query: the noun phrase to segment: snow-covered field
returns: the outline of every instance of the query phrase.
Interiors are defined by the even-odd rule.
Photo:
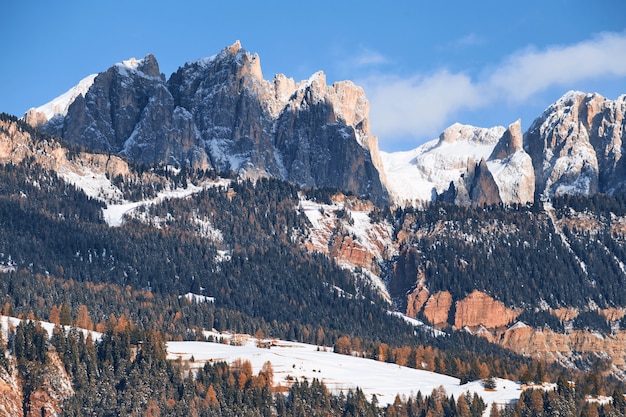
[[[458,378],[367,359],[333,353],[331,348],[326,349],[307,344],[274,340],[272,348],[258,348],[254,338],[245,338],[242,346],[233,346],[228,344],[205,342],[168,342],[168,358],[174,360],[180,358],[184,361],[189,361],[191,367],[202,367],[207,362],[223,361],[230,363],[238,359],[251,361],[254,373],[258,373],[265,362],[271,362],[274,372],[274,383],[289,386],[289,380],[319,379],[333,392],[360,387],[368,397],[375,394],[381,406],[392,403],[397,395],[409,397],[420,391],[425,395],[430,395],[433,389],[442,386],[448,394],[458,398],[459,394],[468,392],[480,395],[489,406],[493,403],[503,405],[518,399],[521,394],[521,384],[508,380],[496,379],[497,389],[492,391],[483,389],[481,380],[461,385]]]

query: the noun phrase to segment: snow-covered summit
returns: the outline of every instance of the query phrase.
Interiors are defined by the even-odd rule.
[[[120,75],[127,76],[131,76],[135,75],[146,78],[153,79],[162,79],[163,77],[160,73],[158,63],[156,59],[152,54],[149,54],[142,59],[137,59],[133,57],[127,60],[124,60],[118,63],[113,66],[118,72]]]
[[[505,127],[499,126],[488,128],[482,128],[456,123],[445,130],[440,136],[410,151],[389,153],[381,152],[388,190],[394,201],[401,204],[418,202],[428,202],[433,200],[435,196],[447,190],[451,182],[458,180],[467,170],[468,166],[474,164],[482,159],[488,159],[499,139],[505,131]]]
[[[57,115],[65,116],[71,103],[79,96],[84,96],[93,84],[95,79],[98,74],[91,74],[81,80],[78,84],[59,96],[49,102],[38,107],[30,110],[44,115],[47,121]]]

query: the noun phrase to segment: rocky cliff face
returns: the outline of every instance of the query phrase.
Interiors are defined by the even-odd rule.
[[[579,92],[569,92],[551,106],[539,117],[533,123],[524,136],[524,147],[532,158],[536,181],[536,193],[546,196],[565,194],[575,194],[590,195],[600,192],[611,194],[625,189],[624,178],[626,171],[626,163],[622,157],[626,126],[624,116],[626,112],[626,94],[613,101],[609,100],[597,94],[587,94]]]
[[[14,357],[9,357],[12,362],[11,373],[7,372],[4,368],[0,368],[0,416],[22,416],[28,417],[43,416],[61,416],[63,401],[71,397],[74,393],[71,380],[67,374],[61,361],[56,353],[48,352],[49,362],[42,371],[37,387],[30,394],[28,400],[24,403],[24,390]]]
[[[520,354],[546,360],[550,362],[558,361],[571,366],[576,358],[582,354],[593,355],[607,355],[618,369],[623,369],[626,365],[626,331],[618,330],[603,335],[597,332],[586,330],[569,330],[561,334],[548,328],[534,328],[516,320],[521,310],[510,309],[484,292],[475,291],[459,301],[454,301],[448,290],[429,295],[426,289],[422,287],[408,295],[407,315],[414,317],[420,313],[435,327],[448,327],[450,320],[454,320],[454,328],[467,331]],[[572,308],[554,309],[551,313],[561,320],[571,322],[578,314],[578,310]],[[619,321],[624,315],[624,309],[599,309],[598,312],[612,322]]]
[[[322,204],[307,200],[301,200],[299,210],[307,216],[310,226],[302,237],[302,244],[308,250],[326,254],[332,258],[341,266],[352,271],[359,276],[364,275],[379,291],[384,298],[390,300],[388,290],[381,279],[381,263],[395,255],[397,248],[393,240],[393,227],[386,220],[374,221],[370,216],[370,212],[375,209],[371,202],[364,203],[353,197],[347,197],[341,194],[336,194],[333,198],[332,204]]]
[[[519,120],[509,126],[500,139],[489,157],[487,163],[489,170],[492,174],[497,185],[500,197],[503,202],[507,204],[525,204],[534,201],[535,181],[534,171],[531,157],[523,150],[523,137],[521,125],[521,121]]]
[[[473,166],[468,167],[467,171],[455,184],[451,184],[451,186],[443,200],[448,200],[456,204],[465,205],[485,206],[494,205],[502,203],[498,186],[484,159],[482,159],[479,163]]]
[[[247,177],[273,176],[305,186],[335,187],[382,202],[387,198],[379,173],[382,169],[376,139],[370,132],[368,117],[369,106],[362,89],[347,81],[328,86],[322,72],[299,84],[279,74],[270,82],[263,78],[259,57],[248,53],[237,42],[213,57],[185,64],[167,80],[160,71],[156,60],[151,54],[141,60],[125,61],[96,76],[87,91],[69,95],[67,99],[70,103],[53,116],[34,110],[29,112],[27,118],[33,125],[41,125],[45,131],[62,136],[64,140],[94,150],[123,155],[135,161],[147,164],[165,164],[236,171]]]
[[[423,301],[427,296],[427,301],[418,305],[414,302],[410,302],[406,314],[413,317],[421,312],[428,321],[435,326],[440,327],[448,326],[451,318],[456,329],[461,329],[466,327],[475,328],[481,326],[491,329],[507,326],[513,322],[520,312],[507,307],[484,292],[474,291],[466,297],[460,300],[454,301],[449,291],[441,291],[428,296],[428,290],[422,289],[408,296],[410,301],[417,300]]]
[[[456,124],[447,129],[439,138],[409,152],[393,154],[383,154],[390,193],[399,204],[417,200],[430,201],[453,185],[454,198],[447,192],[443,198],[465,205],[498,200],[482,192],[493,193],[492,187],[482,190],[472,197],[466,191],[472,186],[470,178],[478,161],[485,159],[488,169],[497,185],[500,200],[506,204],[523,204],[535,201],[535,194],[546,198],[563,194],[592,195],[599,192],[611,194],[625,191],[626,162],[622,158],[626,124],[626,94],[613,101],[596,94],[569,92],[548,108],[532,124],[526,133],[522,134],[521,124],[519,120],[494,137],[495,128],[491,129],[487,140],[475,141],[477,129]],[[445,147],[453,143],[455,147]]]
[[[26,160],[30,160],[45,169],[53,171],[67,182],[75,184],[80,180],[83,185],[90,184],[95,185],[84,190],[91,197],[111,201],[117,201],[121,199],[121,194],[120,190],[111,185],[111,179],[120,175],[130,179],[131,171],[127,162],[117,156],[103,154],[82,152],[71,152],[54,140],[41,135],[31,129],[24,129],[24,125],[16,120],[0,120],[0,164],[19,164]],[[106,191],[106,196],[98,194]]]

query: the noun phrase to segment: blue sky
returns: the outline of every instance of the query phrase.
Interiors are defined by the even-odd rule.
[[[166,77],[186,62],[213,55],[239,39],[245,49],[260,56],[265,79],[280,72],[298,81],[309,78],[315,71],[324,70],[328,83],[348,79],[363,87],[370,101],[371,131],[378,136],[381,149],[388,151],[411,149],[436,136],[454,121],[484,127],[507,125],[521,117],[523,130],[549,105],[569,90],[597,92],[612,100],[626,92],[626,0],[527,0],[522,2],[450,0],[446,2],[342,0],[306,2],[264,1],[213,2],[209,1],[117,1],[96,2],[71,0],[58,2],[9,0],[0,15],[0,34],[4,40],[0,62],[0,111],[20,116],[30,107],[37,107],[62,94],[87,75],[103,71],[118,61],[153,53]]]

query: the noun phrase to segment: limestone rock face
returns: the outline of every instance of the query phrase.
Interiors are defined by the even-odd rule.
[[[332,204],[320,204],[316,202],[306,201],[301,201],[299,210],[305,214],[311,223],[309,227],[302,237],[302,244],[307,250],[326,254],[335,260],[341,267],[352,271],[359,276],[366,275],[373,283],[383,297],[389,299],[388,289],[379,277],[381,276],[381,264],[383,260],[392,258],[397,252],[397,248],[392,238],[393,234],[393,226],[386,221],[371,221],[370,212],[376,207],[370,202],[363,202],[351,196],[347,197],[341,194],[337,194],[332,197]]]
[[[406,314],[407,316],[415,318],[419,313],[427,302],[429,298],[429,293],[427,289],[420,286],[407,295],[407,305]]]
[[[569,92],[551,106],[539,117],[533,123],[524,136],[524,147],[532,158],[535,171],[537,193],[545,196],[564,194],[592,195],[598,192],[612,193],[625,189],[624,178],[626,163],[622,158],[625,133],[626,94],[613,101],[609,100],[597,94],[588,94],[577,92]]]
[[[479,164],[475,168],[473,179],[468,188],[469,199],[475,204],[479,206],[486,205],[493,205],[501,203],[502,201],[500,197],[498,187],[491,173],[488,168],[485,160],[481,160]]]
[[[521,132],[521,122],[518,120],[507,128],[495,144],[488,158],[482,158],[478,164],[473,164],[469,158],[466,172],[459,178],[451,182],[449,189],[440,196],[442,200],[461,205],[470,205],[479,206],[503,203],[508,204],[523,204],[534,201],[535,178],[531,157],[523,150],[523,136]]]
[[[419,287],[408,296],[407,315],[415,317],[421,310],[429,323],[435,326],[447,326],[452,306],[455,305],[454,314],[454,328],[461,329],[466,327],[475,328],[480,327],[488,329],[495,329],[506,326],[513,322],[520,312],[507,307],[487,294],[476,290],[463,299],[455,302],[449,291],[442,291],[429,295],[427,289]]]
[[[14,369],[10,375],[3,367],[0,367],[0,415],[5,416],[16,416],[23,415],[22,405],[23,401],[23,393],[17,370]]]
[[[30,412],[26,416],[61,416],[63,402],[74,394],[71,380],[65,370],[63,364],[56,353],[49,352],[48,357],[50,361],[46,364],[37,387],[30,394],[30,398],[27,405]],[[23,410],[24,394],[22,383],[15,360],[11,355],[9,359],[14,361],[10,375],[4,368],[0,368],[0,416],[18,416],[25,415]]]
[[[446,325],[448,323],[448,319],[450,308],[452,307],[453,301],[451,294],[447,291],[443,291],[432,295],[428,300],[424,308],[424,315],[429,321],[431,323],[436,326]]]
[[[454,204],[479,206],[500,204],[502,200],[500,196],[499,188],[484,159],[482,159],[479,163],[473,166],[469,166],[467,171],[456,183],[452,183],[448,190],[442,197],[444,201],[454,202]]]
[[[77,178],[88,178],[100,184],[110,184],[110,179],[120,175],[127,178],[131,171],[126,161],[118,156],[83,152],[70,152],[53,139],[44,139],[31,129],[23,129],[24,124],[15,120],[0,120],[0,164],[19,164],[27,159],[31,159],[45,169],[55,171],[61,178],[70,183],[75,183]],[[113,194],[108,196],[113,200],[121,199],[120,191],[111,185],[110,189]],[[98,195],[98,191],[94,191],[95,194],[91,194],[88,188],[87,194],[92,198],[103,197]],[[93,191],[100,187],[93,187]]]
[[[495,328],[508,325],[517,317],[519,313],[513,310],[508,308],[502,303],[494,299],[487,294],[479,291],[474,291],[464,299],[456,303],[455,322],[455,327],[460,329],[466,326],[472,327],[481,325],[488,328]]]
[[[167,164],[235,171],[247,177],[273,176],[305,186],[336,187],[379,202],[385,201],[387,194],[381,179],[382,165],[376,138],[369,131],[369,104],[362,89],[347,81],[326,85],[325,75],[319,71],[308,80],[297,83],[283,75],[277,75],[272,82],[264,80],[258,55],[251,55],[237,42],[213,57],[185,64],[166,80],[153,56],[149,55],[142,59],[125,61],[96,76],[85,93],[68,96],[67,113],[48,114],[43,129],[68,141],[94,150],[123,155],[144,164]],[[42,113],[32,112],[27,118],[34,126],[42,123]]]
[[[523,136],[521,128],[521,121],[519,120],[509,126],[494,149],[489,158],[487,164],[490,170],[498,187],[500,197],[503,203],[508,204],[525,204],[534,201],[535,181],[534,170],[531,157],[523,150]]]
[[[609,356],[616,367],[623,367],[626,363],[626,332],[620,331],[607,335],[602,336],[591,331],[575,330],[564,334],[555,332],[549,329],[537,329],[523,325],[515,325],[500,335],[493,337],[502,346],[518,353],[550,361],[559,360],[584,353],[596,354],[600,352]]]
[[[341,189],[354,191],[361,195],[383,195],[385,192],[375,163],[377,148],[375,140],[369,133],[369,123],[366,117],[369,106],[361,89],[350,82],[337,83],[327,87],[324,73],[318,72],[295,91],[276,122],[275,145],[281,156],[287,180],[306,186],[334,186]]]

